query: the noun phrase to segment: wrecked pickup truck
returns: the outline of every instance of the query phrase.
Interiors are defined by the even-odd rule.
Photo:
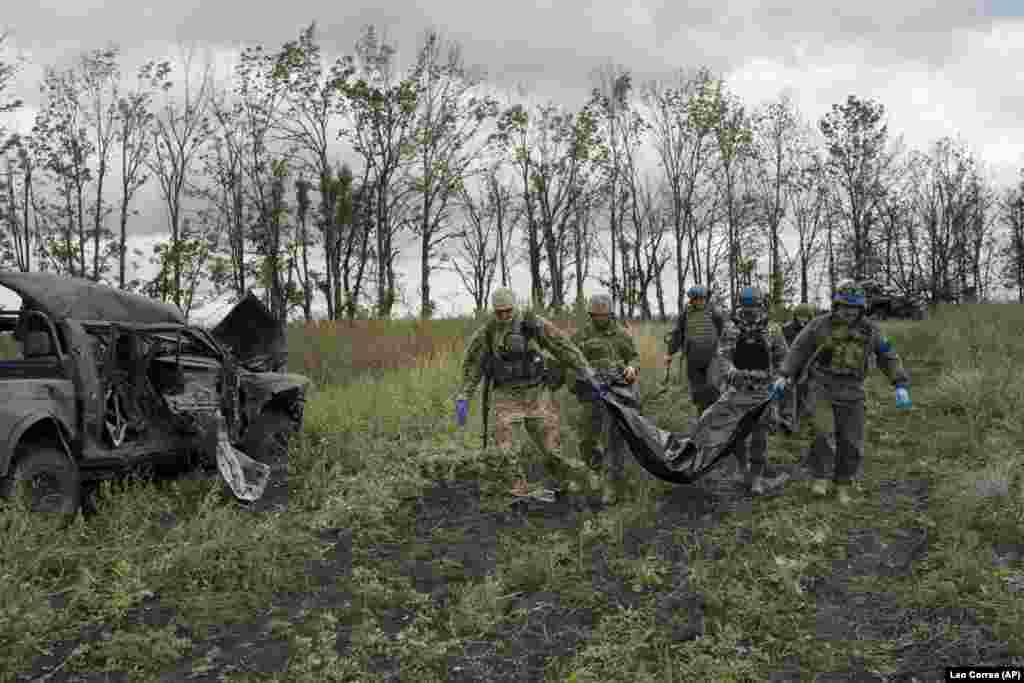
[[[22,491],[32,509],[73,515],[80,505],[83,481],[106,478],[141,465],[163,463],[182,465],[215,464],[236,496],[247,501],[261,497],[270,469],[261,462],[284,456],[290,436],[301,427],[308,378],[271,371],[284,365],[284,331],[251,292],[212,332],[187,323],[177,307],[83,279],[40,273],[2,272],[0,283],[22,297],[21,311],[0,311],[0,332],[12,333],[20,348],[20,358],[0,360],[0,497],[9,498]]]

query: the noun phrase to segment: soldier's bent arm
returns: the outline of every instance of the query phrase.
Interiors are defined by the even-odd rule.
[[[487,326],[485,325],[477,329],[468,342],[466,351],[462,366],[462,381],[459,394],[466,399],[471,399],[483,375],[483,363],[486,350],[486,336]]]
[[[799,333],[788,350],[778,374],[791,379],[798,377],[815,352],[820,334],[823,332],[823,328],[829,324],[829,315],[824,315],[809,322]]]
[[[622,331],[623,343],[623,362],[628,366],[635,366],[637,361],[639,360],[639,353],[634,338],[625,330]]]
[[[538,329],[538,343],[561,363],[577,372],[580,372],[590,367],[587,359],[577,345],[573,344],[570,338],[550,322],[539,316],[534,316]]]
[[[875,353],[879,368],[883,371],[891,382],[895,385],[909,386],[909,377],[903,365],[900,357],[893,347],[889,339],[876,327],[872,326],[871,345],[871,350]]]
[[[734,367],[733,361],[735,349],[739,336],[738,328],[732,325],[724,326],[718,347],[717,354],[723,375],[727,375]]]
[[[670,334],[667,351],[667,355],[673,355],[681,350],[684,342],[685,326],[685,311],[677,317],[675,326]]]
[[[784,362],[785,358],[789,351],[789,347],[784,334],[780,331],[770,336],[771,352],[771,357],[773,366],[771,370],[773,374],[779,373]]]

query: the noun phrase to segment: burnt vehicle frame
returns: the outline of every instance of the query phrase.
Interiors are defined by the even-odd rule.
[[[283,331],[251,293],[237,307],[248,308],[249,321],[238,315],[234,326],[220,327],[220,336],[187,322],[176,307],[85,280],[38,273],[0,273],[0,284],[22,295],[21,311],[0,311],[0,331],[12,332],[23,348],[23,358],[0,361],[0,496],[11,497],[19,483],[29,484],[33,508],[71,514],[80,506],[83,482],[111,477],[141,466],[168,464],[190,466],[211,462],[219,433],[226,432],[230,444],[257,461],[284,456],[290,435],[301,427],[308,378],[265,370],[267,355],[281,358]],[[263,346],[252,344],[253,328],[278,332]],[[232,340],[249,337],[249,353],[236,353]],[[253,311],[269,319],[252,321]]]

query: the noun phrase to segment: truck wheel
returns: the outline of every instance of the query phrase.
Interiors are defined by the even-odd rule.
[[[64,452],[54,446],[33,446],[31,450],[17,460],[10,474],[0,482],[0,497],[10,499],[23,496],[29,508],[34,512],[51,512],[70,517],[77,513],[81,503],[82,491],[79,468]]]
[[[264,464],[269,464],[283,461],[287,456],[290,438],[296,430],[295,422],[290,416],[283,412],[271,409],[261,413],[247,429],[243,438],[242,449],[248,456]]]

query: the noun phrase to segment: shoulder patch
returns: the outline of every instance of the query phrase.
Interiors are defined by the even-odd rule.
[[[892,350],[892,346],[890,341],[888,337],[882,336],[879,341],[878,348],[878,353],[888,353]]]

